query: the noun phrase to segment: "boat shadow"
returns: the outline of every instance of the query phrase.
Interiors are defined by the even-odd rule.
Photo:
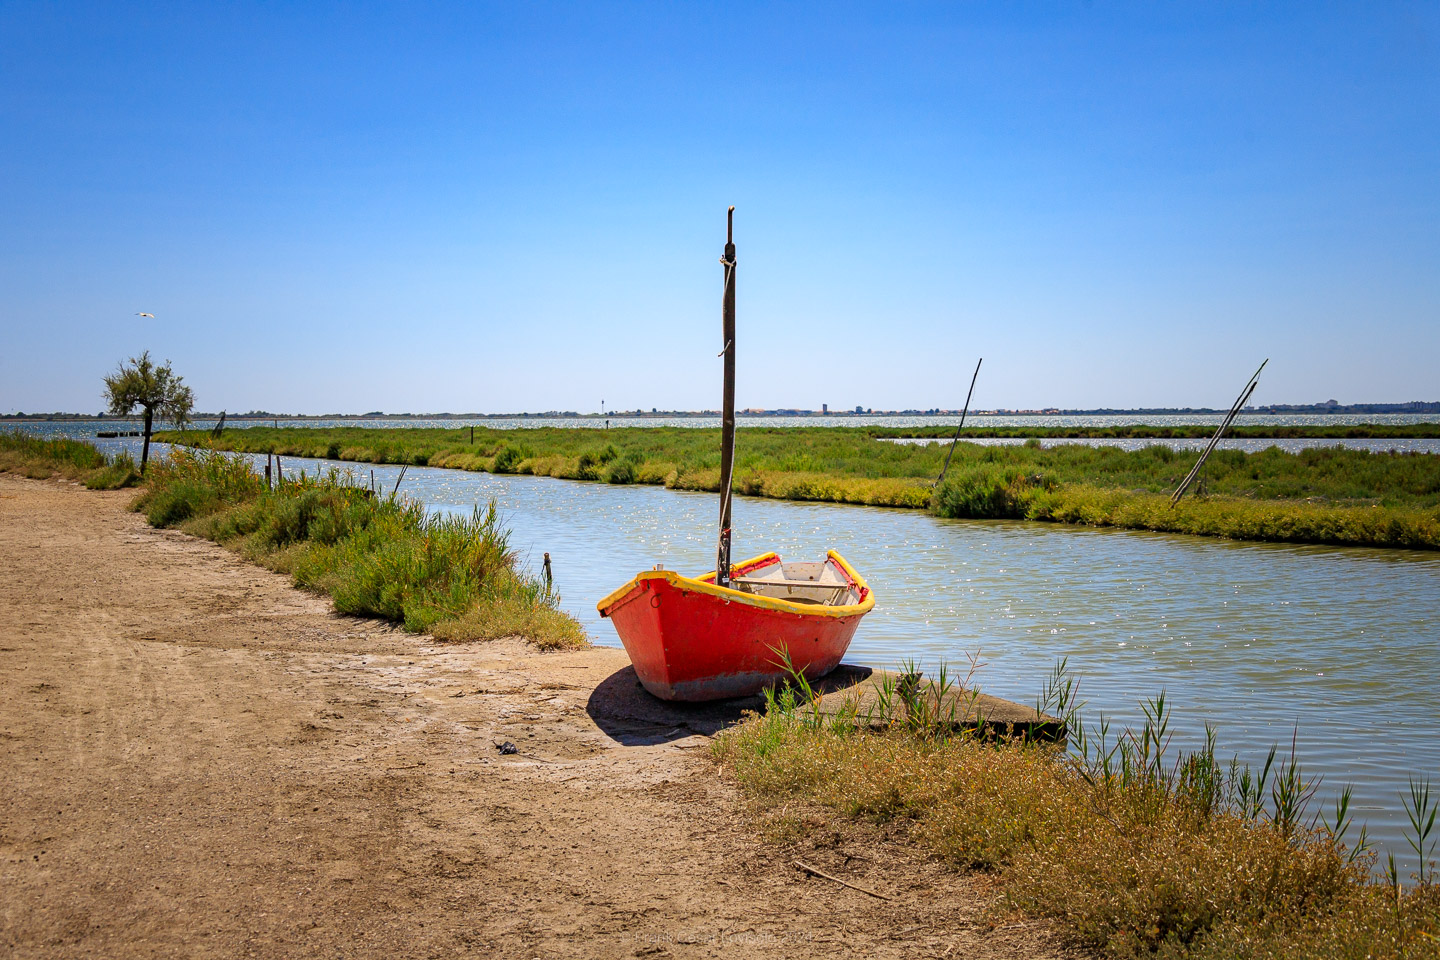
[[[661,701],[643,689],[632,666],[627,666],[606,678],[593,690],[585,709],[594,723],[611,739],[628,746],[656,745],[698,735],[711,737],[742,720],[745,712],[763,712],[765,700],[761,695],[695,703]],[[812,686],[826,693],[844,690],[864,682],[873,674],[871,668],[843,664]]]

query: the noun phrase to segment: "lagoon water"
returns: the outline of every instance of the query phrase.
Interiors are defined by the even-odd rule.
[[[1415,860],[1402,838],[1401,794],[1411,773],[1440,782],[1440,740],[1433,729],[1440,712],[1440,553],[1272,544],[1020,522],[940,520],[918,511],[783,502],[741,497],[734,503],[737,558],[775,549],[787,557],[817,557],[837,548],[869,579],[879,602],[862,624],[847,659],[884,668],[912,658],[929,670],[942,661],[962,667],[978,651],[982,690],[1032,703],[1054,663],[1064,656],[1080,681],[1086,719],[1111,718],[1112,730],[1138,720],[1140,700],[1164,690],[1174,711],[1175,748],[1197,746],[1208,722],[1217,728],[1222,754],[1258,764],[1273,743],[1287,753],[1293,736],[1305,774],[1322,778],[1321,798],[1352,782],[1359,818],[1368,821],[1372,838],[1410,871]],[[533,571],[549,551],[563,602],[599,644],[619,645],[612,627],[595,613],[594,602],[655,562],[689,574],[712,569],[718,505],[712,494],[410,467],[400,489],[438,512],[468,512],[494,498],[506,516],[512,545]],[[353,470],[368,483],[370,466],[285,458],[286,474],[325,467]],[[388,491],[400,469],[386,465],[373,472]]]

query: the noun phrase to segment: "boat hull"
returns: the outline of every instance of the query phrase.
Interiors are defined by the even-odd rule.
[[[863,616],[875,603],[867,586],[834,551],[829,556],[844,572],[860,601],[842,606],[821,606],[765,597],[714,585],[712,575],[690,579],[669,571],[645,572],[597,605],[602,615],[611,619],[645,690],[664,700],[699,701],[748,696],[773,686],[786,676],[785,658],[810,680],[823,676],[839,665]],[[778,561],[772,553],[734,567],[736,575]]]

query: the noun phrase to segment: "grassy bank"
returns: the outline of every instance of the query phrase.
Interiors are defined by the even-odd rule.
[[[946,454],[944,445],[903,445],[877,439],[874,428],[741,428],[737,441],[736,492],[773,498],[929,509],[944,517],[1026,519],[1275,541],[1440,549],[1440,457],[1325,448],[1289,453],[1273,448],[1258,452],[1217,451],[1207,464],[1198,496],[1171,510],[1167,495],[1179,484],[1198,456],[1157,445],[1134,451],[1079,445],[958,446],[944,488],[931,489]],[[235,450],[380,463],[402,463],[602,482],[662,484],[673,489],[715,491],[720,479],[717,429],[659,428],[490,430],[468,429],[255,428],[228,431],[218,439],[198,431],[162,434],[163,439]]]
[[[292,576],[297,585],[331,595],[338,612],[402,622],[408,630],[456,640],[523,636],[543,648],[577,647],[587,643],[578,622],[557,608],[557,599],[542,583],[519,572],[494,506],[469,518],[427,516],[420,504],[392,496],[384,499],[347,483],[336,473],[287,481],[271,490],[246,459],[176,448],[167,459],[153,462],[136,506],[154,526],[175,527],[236,549],[249,559]]]
[[[42,439],[20,432],[0,431],[0,470],[35,479],[61,477],[82,482],[91,489],[118,489],[138,484],[139,476],[132,457],[125,452],[109,459],[92,444],[68,439]]]
[[[1213,744],[1193,756],[1167,756],[1167,708],[1162,699],[1145,705],[1152,722],[1112,740],[1093,731],[1072,756],[1055,747],[1015,742],[990,742],[903,722],[879,731],[848,713],[812,712],[783,692],[765,713],[718,737],[713,750],[725,770],[738,781],[780,843],[877,829],[944,859],[959,870],[988,872],[1001,883],[1003,907],[1052,920],[1067,941],[1110,957],[1239,958],[1435,958],[1440,947],[1440,890],[1428,869],[1408,889],[1394,876],[1376,875],[1344,799],[1323,813],[1309,809],[1313,788],[1296,764],[1282,760],[1259,771],[1220,762]],[[1419,821],[1435,808],[1432,800],[1413,799]],[[913,695],[921,707],[908,715],[924,715],[925,688]]]

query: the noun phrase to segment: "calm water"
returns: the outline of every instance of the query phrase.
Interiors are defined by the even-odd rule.
[[[817,557],[839,548],[870,581],[879,602],[861,626],[847,659],[875,666],[894,666],[902,659],[959,664],[979,650],[983,690],[1032,703],[1055,660],[1068,656],[1092,721],[1103,713],[1119,724],[1136,722],[1139,700],[1164,689],[1173,704],[1177,746],[1198,744],[1206,721],[1218,727],[1222,751],[1256,763],[1274,742],[1288,747],[1294,732],[1305,771],[1324,777],[1323,797],[1349,781],[1373,836],[1412,870],[1413,858],[1401,838],[1400,794],[1410,772],[1440,781],[1440,742],[1433,730],[1440,706],[1440,553],[1229,542],[1215,539],[1010,522],[947,521],[919,512],[737,498],[735,509],[736,557],[777,549],[785,557]],[[619,645],[612,627],[595,613],[594,602],[653,563],[695,574],[712,568],[717,504],[714,495],[411,467],[401,489],[439,512],[466,512],[495,498],[513,531],[512,544],[533,571],[544,551],[550,552],[563,602],[599,644]],[[286,458],[287,474],[334,463]],[[388,490],[399,469],[387,466],[374,469]]]

